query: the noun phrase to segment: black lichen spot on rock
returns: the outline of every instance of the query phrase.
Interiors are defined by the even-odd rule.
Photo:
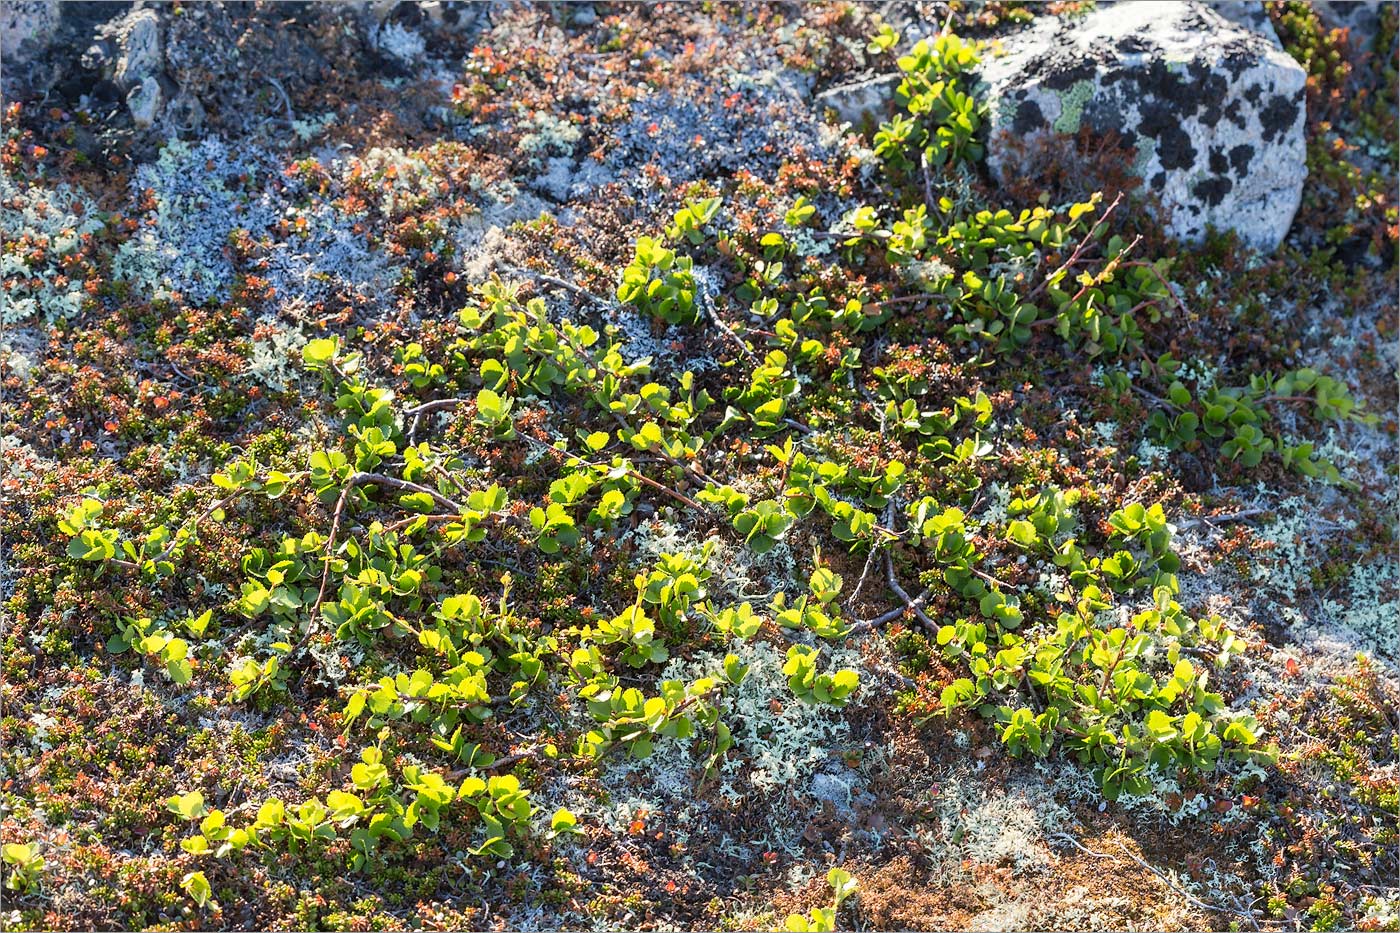
[[[1164,169],[1188,169],[1195,163],[1196,153],[1189,136],[1182,128],[1179,114],[1159,100],[1144,103],[1141,109],[1138,131],[1158,140],[1158,157]]]
[[[1252,85],[1244,91],[1242,97],[1251,104],[1257,105],[1264,89],[1261,84],[1256,83]]]
[[[1202,102],[1194,82],[1186,80],[1182,72],[1169,67],[1163,60],[1153,60],[1139,72],[1137,80],[1140,88],[1145,96],[1168,102],[1175,106],[1181,118],[1192,115]]]
[[[1160,171],[1153,175],[1150,184],[1153,189],[1160,190],[1165,187],[1167,173]]]
[[[1242,178],[1246,175],[1255,151],[1253,146],[1246,144],[1240,144],[1231,149],[1229,155],[1230,163],[1237,177]]]
[[[1163,132],[1159,138],[1158,152],[1159,158],[1164,168],[1173,169],[1187,169],[1195,163],[1196,151],[1192,145],[1189,135],[1178,125],[1173,125]]]
[[[1227,44],[1223,54],[1221,61],[1233,80],[1237,80],[1244,71],[1256,63],[1261,57],[1258,49],[1253,48],[1248,41]]]
[[[1036,101],[1027,99],[1020,102],[1015,112],[1012,127],[1015,134],[1023,136],[1035,131],[1044,127],[1046,123],[1043,113]]]
[[[1208,160],[1210,171],[1218,175],[1224,174],[1229,169],[1229,162],[1222,148],[1218,147],[1211,147]]]
[[[1146,54],[1152,51],[1154,47],[1141,34],[1131,33],[1118,40],[1116,47],[1119,52],[1126,55],[1139,54]]]
[[[1080,81],[1091,80],[1096,76],[1098,69],[1094,62],[1085,60],[1074,62],[1062,61],[1050,63],[1045,70],[1044,87],[1054,91],[1064,91]]]
[[[1196,183],[1192,189],[1192,193],[1199,199],[1212,207],[1218,206],[1233,187],[1233,183],[1229,178],[1222,176],[1215,176]]]
[[[1262,111],[1260,116],[1265,142],[1272,142],[1293,126],[1299,114],[1299,103],[1282,94],[1275,94]]]
[[[1127,129],[1127,117],[1131,110],[1131,105],[1119,91],[1109,94],[1099,94],[1087,101],[1082,109],[1080,123],[1098,134],[1121,133]]]
[[[1232,122],[1237,127],[1241,129],[1246,128],[1248,122],[1246,117],[1243,112],[1242,103],[1238,98],[1230,102],[1228,106],[1224,109],[1224,116]]]
[[[1195,97],[1201,110],[1198,118],[1202,125],[1213,128],[1219,121],[1223,112],[1222,108],[1229,91],[1229,83],[1223,75],[1200,63],[1192,63],[1188,68],[1195,90]]]

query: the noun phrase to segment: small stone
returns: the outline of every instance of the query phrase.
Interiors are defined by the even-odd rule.
[[[140,85],[132,89],[125,100],[136,125],[143,128],[152,126],[160,112],[163,99],[163,94],[159,83],[155,77],[147,76]]]
[[[81,66],[87,70],[108,73],[114,56],[114,50],[113,43],[109,40],[100,40],[93,43],[83,54],[80,59]]]
[[[897,73],[890,73],[830,88],[815,95],[818,108],[828,108],[834,111],[841,122],[859,125],[867,114],[878,121],[884,118],[890,111],[901,75]]]

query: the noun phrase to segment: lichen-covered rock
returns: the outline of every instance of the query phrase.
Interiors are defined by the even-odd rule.
[[[30,60],[45,49],[59,22],[58,0],[8,0],[0,6],[0,53],[8,65],[13,66]]]
[[[1272,251],[1285,236],[1300,202],[1305,176],[1305,72],[1272,39],[1227,20],[1209,6],[1188,2],[1124,2],[1069,21],[1046,18],[1005,43],[1003,55],[985,58],[982,76],[991,108],[992,131],[988,154],[989,168],[1001,180],[1020,174],[1019,142],[1047,132],[1116,134],[1121,145],[1137,152],[1132,169],[1170,212],[1169,230],[1183,240],[1196,241],[1212,226],[1236,231],[1247,244]]]

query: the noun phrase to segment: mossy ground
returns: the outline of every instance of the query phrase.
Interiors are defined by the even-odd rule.
[[[1104,804],[1094,779],[1071,759],[1015,760],[978,716],[932,716],[954,671],[911,616],[836,645],[840,662],[863,671],[858,697],[842,711],[807,707],[786,691],[777,627],[764,629],[749,689],[731,715],[761,739],[732,753],[720,777],[697,793],[692,750],[659,747],[653,760],[584,766],[527,759],[515,768],[545,812],[569,806],[585,833],[574,842],[537,832],[499,863],[465,858],[470,826],[414,837],[373,873],[347,871],[347,845],[199,860],[179,847],[189,830],[166,809],[167,797],[197,789],[228,813],[340,789],[368,736],[346,736],[343,687],[390,671],[394,653],[326,639],[313,645],[322,666],[290,679],[288,692],[231,703],[228,666],[274,639],[236,609],[247,550],[331,526],[331,506],[306,489],[229,508],[158,583],[70,558],[57,522],[86,494],[99,490],[112,524],[130,532],[185,519],[213,501],[208,476],[240,456],[292,471],[339,435],[339,416],[300,361],[306,341],[335,334],[404,405],[475,391],[473,367],[416,387],[399,351],[414,342],[434,361],[452,350],[458,309],[478,301],[491,272],[547,298],[553,314],[615,327],[669,375],[689,369],[718,397],[749,371],[725,325],[665,327],[624,306],[600,311],[576,290],[610,296],[637,237],[660,231],[685,199],[720,195],[745,258],[801,194],[827,219],[890,196],[865,141],[827,127],[809,92],[869,64],[870,11],[855,5],[601,5],[588,23],[562,3],[499,7],[464,47],[433,49],[431,75],[303,78],[290,87],[297,126],[216,116],[228,139],[179,141],[139,167],[118,148],[96,165],[73,142],[98,116],[35,101],[6,102],[6,288],[35,298],[31,312],[5,324],[0,583],[4,600],[0,838],[38,845],[46,865],[34,885],[4,892],[4,928],[166,929],[763,928],[829,901],[825,870],[840,864],[860,880],[841,922],[875,928],[1397,929],[1396,416],[1394,17],[1390,10],[1374,51],[1351,48],[1301,4],[1272,5],[1281,38],[1310,71],[1309,178],[1295,232],[1275,256],[1254,255],[1223,234],[1193,248],[1167,242],[1145,210],[1117,213],[1114,232],[1143,236],[1139,256],[1173,255],[1178,311],[1144,330],[1147,355],[1171,354],[1220,384],[1306,364],[1342,381],[1379,421],[1320,428],[1345,485],[1306,479],[1269,460],[1251,469],[1201,450],[1165,451],[1146,439],[1150,400],[1109,389],[1102,364],[1064,351],[1048,330],[1011,355],[972,354],[936,310],[904,305],[873,333],[827,333],[790,409],[807,450],[876,471],[902,453],[882,432],[870,373],[834,380],[844,348],[858,346],[894,374],[935,386],[939,405],[984,391],[993,408],[992,455],[959,473],[927,470],[916,480],[941,496],[975,487],[968,511],[991,517],[1014,496],[1049,485],[1078,492],[1090,524],[1129,500],[1161,502],[1180,529],[1182,604],[1224,616],[1248,642],[1243,660],[1220,677],[1278,745],[1277,764],[1252,771],[1161,778],[1151,794]],[[773,553],[757,558],[707,518],[657,495],[613,529],[553,555],[538,551],[520,519],[484,544],[438,555],[452,586],[494,601],[509,570],[512,612],[536,636],[629,605],[635,571],[716,538],[711,591],[744,598],[805,587],[817,554],[852,587],[866,562],[816,524],[798,524]],[[1002,192],[975,173],[960,194],[972,205],[1059,204],[1132,187],[1114,147],[1082,138],[1043,154],[1044,174]],[[441,417],[434,443],[455,449],[472,488],[499,482],[526,508],[548,495],[547,456],[522,443],[502,444],[464,410]],[[106,645],[123,617],[179,618],[214,609],[187,686]],[[909,288],[897,269],[877,261],[849,269],[823,239],[797,236],[791,271],[832,299],[899,297]],[[762,490],[785,478],[759,436],[730,431],[707,453],[710,476]],[[569,740],[578,701],[562,693],[480,733],[499,753],[528,728]],[[966,35],[1009,26],[1023,5],[952,6],[952,24]],[[1030,616],[1048,609],[1006,542],[985,541]],[[715,657],[692,632],[670,632],[671,666],[690,678]],[[935,578],[917,549],[895,546],[892,563],[912,593]],[[846,612],[869,619],[897,605],[876,573]],[[207,872],[219,913],[196,907],[180,884],[195,868]],[[543,404],[526,419],[545,438],[577,412]],[[924,609],[938,619],[963,612],[955,594],[940,589]],[[722,309],[738,282],[718,269],[711,299]],[[650,472],[693,497],[695,485],[663,464]],[[738,336],[762,355],[772,334],[752,327]],[[407,739],[387,747],[444,768]],[[343,36],[306,36],[333,57]]]

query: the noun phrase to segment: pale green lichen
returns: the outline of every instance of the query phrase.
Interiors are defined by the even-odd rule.
[[[1338,600],[1327,599],[1321,604],[1330,617],[1339,625],[1358,636],[1364,649],[1394,660],[1400,657],[1400,634],[1395,621],[1400,618],[1400,585],[1394,560],[1381,560],[1353,565],[1347,578],[1344,597]]]
[[[305,335],[297,328],[286,328],[272,320],[263,320],[254,337],[248,359],[247,374],[263,385],[278,392],[285,391],[296,383],[303,373],[301,362],[301,351],[307,342]]]
[[[526,123],[527,132],[519,140],[516,147],[523,153],[538,156],[550,153],[561,155],[570,155],[575,145],[582,137],[582,130],[572,122],[548,112],[541,111],[534,114]]]
[[[292,121],[292,130],[301,142],[307,142],[323,133],[338,121],[338,115],[333,111],[329,111],[318,116],[313,116],[306,119],[300,119]]]
[[[1061,108],[1060,115],[1052,124],[1054,131],[1071,135],[1079,129],[1084,107],[1093,96],[1094,83],[1087,79],[1076,82],[1068,89],[1059,95]]]
[[[1140,177],[1145,177],[1150,167],[1157,156],[1156,141],[1148,137],[1139,135],[1137,152],[1130,172]]]
[[[137,296],[148,299],[168,299],[177,293],[197,303],[226,296],[235,274],[228,252],[229,236],[236,230],[263,231],[274,219],[267,196],[250,194],[258,168],[244,156],[234,154],[223,142],[210,138],[194,146],[178,140],[167,143],[155,163],[139,166],[131,186],[138,196],[150,191],[155,211],[147,216],[140,231],[117,249],[112,266],[113,279],[128,283]]]

